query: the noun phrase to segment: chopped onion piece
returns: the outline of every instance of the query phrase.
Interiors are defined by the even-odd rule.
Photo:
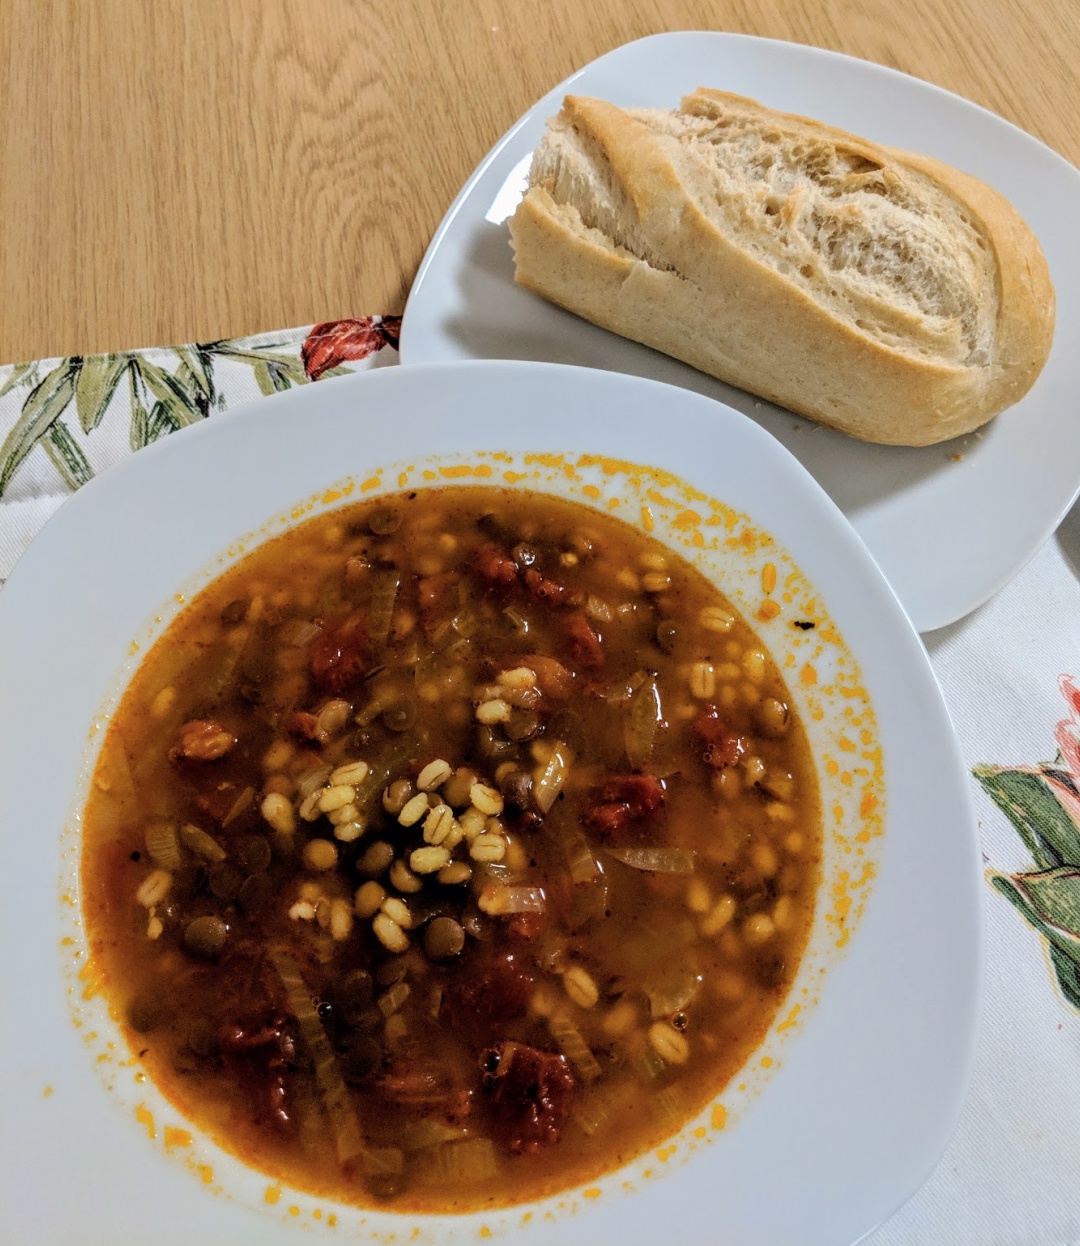
[[[451,626],[458,636],[466,639],[470,638],[475,634],[478,624],[477,616],[470,610],[463,610],[451,618]]]
[[[441,1185],[453,1187],[458,1185],[491,1179],[498,1172],[494,1147],[491,1139],[484,1137],[477,1137],[442,1144],[431,1153],[432,1175]]]
[[[334,1135],[338,1160],[343,1167],[359,1158],[373,1155],[374,1151],[366,1150],[358,1119],[334,1052],[314,1005],[312,994],[307,986],[293,957],[285,951],[270,946],[269,955],[284,986],[289,1007],[295,1017],[314,1067],[315,1080]],[[397,1151],[399,1165],[394,1171],[400,1172],[401,1151]]]
[[[653,982],[644,983],[649,1000],[651,1016],[655,1019],[668,1017],[686,1008],[700,988],[701,978],[695,964],[684,961],[671,965]]]
[[[254,800],[255,792],[253,787],[247,787],[240,794],[223,819],[221,824],[223,828],[226,827],[250,807]]]
[[[647,872],[670,873],[689,873],[694,871],[693,853],[681,848],[660,846],[648,846],[644,847],[620,847],[606,849],[609,855],[627,866]]]
[[[551,1033],[557,1045],[581,1076],[587,1081],[593,1081],[602,1074],[602,1069],[580,1032],[566,1017],[554,1014],[548,1022]]]
[[[612,621],[613,616],[611,608],[606,602],[590,593],[585,604],[585,612],[596,621],[607,623]]]
[[[495,882],[485,885],[478,898],[478,905],[484,913],[494,916],[531,912],[536,913],[544,913],[546,906],[546,897],[542,888],[530,886],[507,886],[501,883]]]
[[[564,836],[563,848],[571,878],[575,884],[585,884],[593,882],[599,873],[599,867],[590,845],[584,835],[579,830],[573,829]]]
[[[484,862],[474,864],[474,876],[492,879],[498,882],[508,883],[513,882],[517,875],[513,867],[501,862]]]
[[[573,1119],[586,1135],[592,1136],[602,1127],[610,1125],[614,1113],[622,1111],[630,1105],[635,1096],[634,1085],[616,1081],[598,1084],[588,1094],[577,1099],[572,1110]]]
[[[282,644],[293,647],[302,647],[317,637],[324,630],[318,622],[293,619],[283,625],[279,634],[279,638]]]
[[[627,717],[624,726],[624,736],[627,755],[632,767],[636,769],[644,769],[653,751],[659,724],[662,719],[662,711],[656,677],[649,676],[636,689],[630,699]]]
[[[110,759],[111,763],[98,780],[107,778],[109,786],[104,789],[110,797],[129,809],[140,809],[144,803],[144,796],[142,790],[136,786],[128,749],[125,745],[114,750]]]
[[[327,764],[304,773],[297,781],[297,796],[299,803],[321,788],[325,787],[333,768]]]
[[[402,1147],[408,1151],[421,1150],[461,1140],[467,1137],[467,1129],[463,1126],[457,1126],[429,1117],[424,1117],[407,1125],[399,1132],[399,1139]]]
[[[575,1104],[572,1115],[575,1122],[587,1136],[593,1136],[599,1129],[610,1121],[611,1115],[611,1108],[606,1099],[594,1096],[581,1103]]]
[[[400,1147],[365,1147],[358,1154],[360,1170],[369,1178],[401,1175],[404,1170],[404,1154]]]
[[[382,712],[393,704],[396,695],[393,689],[384,686],[375,689],[366,705],[361,708],[355,717],[356,724],[363,727],[371,724]]]
[[[530,625],[528,619],[512,607],[506,607],[502,613],[510,623],[513,634],[519,637],[524,637],[530,632]]]
[[[539,768],[534,778],[534,800],[542,813],[548,813],[566,782],[572,762],[572,754],[567,744],[557,740],[552,746],[552,752],[547,762]]]
[[[224,694],[233,681],[239,667],[252,631],[249,627],[236,630],[230,637],[228,643],[220,649],[213,660],[215,664],[207,676],[206,699],[210,702],[215,702]]]
[[[355,787],[356,793],[354,801],[362,815],[376,800],[380,799],[384,788],[406,770],[420,748],[420,738],[414,731],[406,730],[400,734],[381,756],[369,758],[370,769],[364,779]]]
[[[384,1016],[389,1017],[396,1013],[411,993],[411,988],[407,982],[399,981],[387,990],[378,1000],[378,1005]]]
[[[681,1085],[676,1082],[665,1087],[656,1093],[652,1098],[653,1107],[656,1118],[666,1126],[675,1126],[683,1122],[686,1116],[685,1096]]]
[[[377,648],[384,646],[389,634],[393,611],[400,584],[400,575],[396,569],[383,567],[373,571],[372,580],[369,625],[369,636],[373,645]]]
[[[602,875],[598,875],[589,885],[575,886],[572,892],[567,922],[569,929],[577,933],[591,922],[600,918],[608,911],[609,901],[609,891],[607,881]]]
[[[660,1057],[652,1046],[648,1045],[639,1058],[634,1061],[635,1066],[641,1078],[659,1079],[668,1071],[669,1067],[665,1061]]]

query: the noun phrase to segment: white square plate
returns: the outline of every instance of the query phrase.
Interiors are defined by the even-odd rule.
[[[678,1242],[681,1246],[839,1246],[858,1240],[916,1188],[937,1161],[956,1121],[969,1072],[979,999],[981,871],[966,776],[926,654],[866,550],[814,481],[775,440],[741,415],[688,391],[598,370],[503,362],[379,369],[273,396],[149,447],[91,482],[64,505],[20,561],[0,598],[0,1242],[31,1246],[291,1246],[294,1242],[416,1241],[479,1246],[486,1239],[523,1246]],[[361,489],[395,489],[399,472],[443,465],[454,475],[482,456],[492,488],[509,466],[551,459],[552,479],[540,485],[537,472],[508,473],[521,487],[577,491],[564,469],[617,455],[667,474],[662,494],[678,496],[680,479],[696,489],[703,515],[720,498],[749,536],[689,545],[661,524],[664,507],[655,502],[658,535],[715,577],[745,616],[761,606],[762,562],[772,560],[789,597],[755,629],[784,670],[815,662],[813,677],[788,684],[806,725],[826,810],[824,873],[808,954],[763,1046],[721,1095],[727,1114],[718,1124],[707,1107],[663,1161],[649,1153],[597,1181],[596,1197],[579,1190],[531,1205],[456,1217],[366,1212],[277,1185],[219,1148],[165,1100],[140,1070],[100,994],[84,1000],[78,812],[114,699],[184,599],[241,555],[245,536],[276,532],[307,511],[343,504],[341,490],[327,491],[346,475]],[[807,585],[820,626],[794,627]],[[867,803],[864,781],[874,785],[878,803]]]
[[[844,512],[867,544],[920,632],[942,627],[969,613],[1010,580],[1058,524],[1080,490],[1080,444],[1075,411],[1080,379],[1080,255],[1074,225],[1080,214],[1080,173],[1048,148],[1000,118],[954,95],[903,74],[846,56],[804,46],[727,33],[685,32],[657,35],[621,47],[591,63],[540,100],[494,147],[452,205],[428,249],[407,303],[401,340],[403,364],[488,357],[566,362],[651,377],[704,393],[740,410],[771,432],[800,460]],[[675,107],[681,96],[702,84],[740,93],[779,109],[808,115],[885,144],[933,155],[982,179],[1011,200],[1041,240],[1057,292],[1057,331],[1049,362],[1031,393],[981,431],[942,445],[916,449],[865,444],[806,421],[650,349],[600,329],[516,286],[506,224],[524,188],[531,153],[566,91],[608,99],[622,106]]]

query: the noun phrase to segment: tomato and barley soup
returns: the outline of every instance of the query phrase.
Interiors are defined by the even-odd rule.
[[[761,1041],[793,979],[811,924],[822,849],[817,783],[805,734],[774,662],[728,601],[686,561],[625,523],[575,503],[510,489],[449,488],[401,494],[322,515],[257,548],[193,600],[143,661],[107,732],[86,812],[81,884],[91,951],[111,1004],[143,1066],[176,1106],[227,1149],[269,1174],[320,1195],[410,1212],[474,1210],[535,1199],[612,1170],[677,1130],[717,1093]]]

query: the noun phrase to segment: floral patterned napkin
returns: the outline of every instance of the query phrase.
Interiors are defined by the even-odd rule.
[[[955,625],[924,637],[971,773],[986,869],[986,961],[984,1014],[973,1085],[962,1119],[946,1155],[922,1190],[868,1240],[875,1246],[1080,1246],[1080,505],[1023,571],[987,605]],[[0,582],[34,535],[74,488],[142,446],[246,400],[330,376],[396,362],[399,318],[372,316],[240,339],[92,356],[52,359],[0,368]]]
[[[326,323],[246,338],[115,353],[50,359],[0,367],[0,584],[6,579],[17,559],[37,531],[71,493],[101,471],[155,440],[245,401],[327,377],[396,361],[400,317],[377,316]]]

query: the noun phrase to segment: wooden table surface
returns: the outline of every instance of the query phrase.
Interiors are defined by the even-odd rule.
[[[0,140],[0,361],[221,337],[403,307],[411,280],[442,213],[485,152],[527,107],[569,73],[621,43],[658,31],[696,28],[748,32],[836,49],[901,69],[973,99],[1033,133],[1075,163],[1080,163],[1080,79],[1073,62],[1080,43],[1080,2],[1073,0],[723,0],[480,0],[442,6],[429,0],[233,0],[6,0],[0,10],[0,70],[4,104]]]

